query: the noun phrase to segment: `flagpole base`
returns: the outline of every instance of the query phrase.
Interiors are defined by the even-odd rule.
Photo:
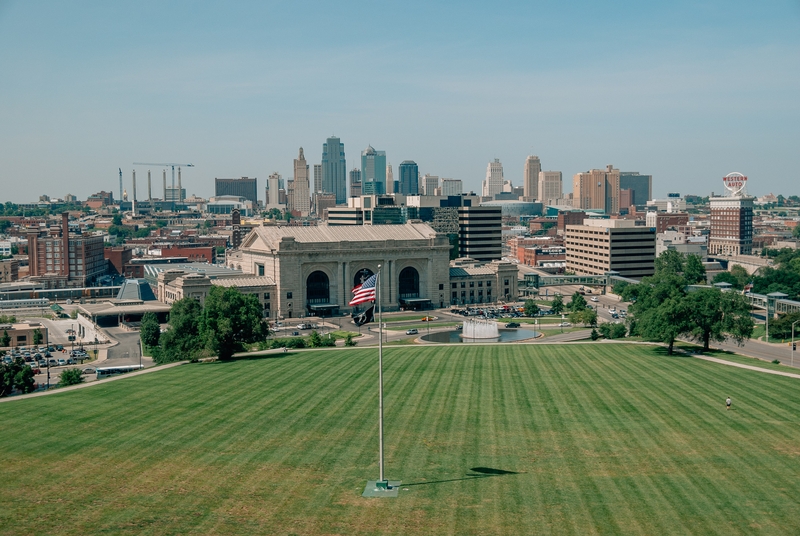
[[[392,498],[397,497],[401,481],[377,480],[371,480],[367,482],[362,497],[381,498]]]

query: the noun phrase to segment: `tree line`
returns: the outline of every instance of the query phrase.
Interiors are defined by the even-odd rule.
[[[705,270],[697,255],[685,256],[679,252],[668,250],[656,259],[654,276],[642,278],[641,283],[625,285],[621,290],[622,299],[630,302],[628,323],[631,335],[637,335],[649,340],[659,341],[667,344],[669,354],[673,353],[674,343],[679,337],[690,337],[702,342],[704,351],[708,351],[711,341],[722,342],[730,337],[739,344],[751,337],[754,327],[754,322],[750,314],[750,305],[744,296],[737,292],[723,292],[718,287],[689,288],[691,284],[705,283]]]
[[[148,313],[143,316],[140,333],[142,344],[151,351],[154,361],[159,364],[215,356],[222,360],[230,359],[234,353],[244,350],[246,344],[263,341],[269,333],[268,325],[262,315],[261,304],[256,296],[241,293],[238,289],[212,286],[203,306],[194,298],[185,298],[173,303],[170,311],[167,330],[162,334],[155,314]]]

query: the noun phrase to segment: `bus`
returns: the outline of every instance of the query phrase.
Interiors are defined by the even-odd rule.
[[[131,365],[127,366],[105,367],[96,369],[96,377],[98,380],[112,376],[126,373],[135,371],[144,368],[142,365]]]

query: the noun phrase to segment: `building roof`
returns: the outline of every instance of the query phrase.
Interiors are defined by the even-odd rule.
[[[258,276],[256,277],[242,277],[219,279],[214,279],[212,282],[213,285],[225,287],[236,287],[234,288],[248,287],[275,286],[274,280],[268,276]]]
[[[283,237],[292,237],[298,243],[307,243],[364,242],[378,242],[388,240],[428,240],[436,236],[437,232],[425,223],[407,223],[400,225],[361,226],[335,226],[321,225],[313,227],[268,226],[256,227],[243,243],[243,247],[250,247],[254,245],[254,237],[260,238],[264,243],[265,250],[278,249]]]
[[[156,298],[148,282],[144,279],[126,279],[121,286],[116,298],[118,300],[131,300],[152,301],[156,301]]]

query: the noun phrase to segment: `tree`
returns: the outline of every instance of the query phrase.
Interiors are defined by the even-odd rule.
[[[153,352],[154,360],[160,364],[194,358],[196,354],[202,347],[202,341],[200,335],[200,326],[203,309],[199,302],[192,298],[184,298],[173,303],[169,315],[169,329],[160,336],[158,348]]]
[[[636,302],[631,305],[630,309],[631,335],[640,335],[646,339],[665,343],[668,347],[668,354],[672,354],[675,341],[679,335],[688,331],[691,327],[687,322],[685,297],[686,293],[686,283],[684,278],[670,269],[665,269],[649,277],[643,278],[642,283],[632,286],[625,290],[636,296]]]
[[[345,337],[344,344],[345,346],[349,347],[353,347],[357,345],[357,343],[353,338],[353,334],[351,333],[347,333]]]
[[[655,273],[659,273],[670,272],[678,275],[684,271],[686,259],[682,253],[674,250],[665,250],[661,255],[656,258],[655,263]]]
[[[684,276],[688,284],[707,284],[706,270],[699,255],[691,254],[686,258],[686,262],[684,268]]]
[[[207,349],[217,354],[220,360],[230,359],[235,352],[241,350],[244,343],[250,343],[265,339],[265,329],[260,302],[256,296],[242,294],[238,289],[216,286],[212,286],[205,302],[205,306],[202,317],[202,330]]]
[[[2,337],[0,339],[0,346],[5,347],[10,347],[11,339],[6,329],[5,331],[4,329]]]
[[[71,385],[76,385],[84,382],[84,380],[80,370],[76,368],[64,370],[60,375],[59,380],[59,385],[63,387]]]
[[[112,224],[115,226],[121,226],[122,224],[122,219],[121,215],[117,214],[112,217]]]
[[[34,330],[33,335],[33,341],[34,345],[38,345],[42,343],[43,339],[43,336],[41,331],[38,328]]]
[[[322,346],[322,343],[321,338],[319,334],[316,330],[313,330],[309,338],[309,346],[313,348],[317,348]]]
[[[524,304],[524,312],[525,316],[532,317],[536,316],[539,312],[539,308],[533,299],[527,299]]]
[[[738,282],[736,277],[732,273],[728,272],[720,272],[714,276],[712,281],[714,284],[721,283],[726,283],[731,284],[734,289],[738,290],[742,290],[742,288],[738,288]]]
[[[624,338],[627,332],[625,325],[621,323],[604,323],[599,326],[598,330],[605,338],[610,339]]]
[[[585,308],[578,311],[574,311],[570,313],[569,317],[569,321],[574,324],[582,324],[591,326],[595,326],[597,323],[597,312],[592,308]]]
[[[35,378],[31,366],[25,365],[22,369],[17,372],[14,377],[14,386],[24,394],[32,392],[35,390]]]
[[[551,308],[554,314],[560,314],[564,309],[563,297],[559,294],[554,296],[554,297],[551,303]]]
[[[586,309],[587,303],[583,295],[579,294],[581,293],[577,291],[571,296],[571,301],[569,305],[569,310],[573,312],[581,311]]]
[[[709,350],[711,340],[722,342],[728,337],[732,337],[738,344],[751,337],[754,327],[754,323],[750,313],[750,305],[741,294],[733,292],[723,292],[717,288],[704,288],[688,294],[685,316],[691,327],[690,332],[703,342],[703,351]]]
[[[142,343],[145,347],[152,348],[158,346],[160,335],[160,325],[156,316],[153,312],[147,312],[143,315],[140,327],[140,335]]]
[[[800,238],[800,225],[795,225],[795,226],[792,232],[792,236],[795,238]]]

